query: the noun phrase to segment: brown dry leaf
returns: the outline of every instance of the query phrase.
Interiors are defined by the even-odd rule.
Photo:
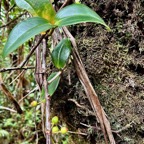
[[[19,114],[22,114],[23,112],[20,106],[16,100],[6,87],[3,82],[2,76],[0,73],[0,88],[3,92],[13,103],[16,109]]]

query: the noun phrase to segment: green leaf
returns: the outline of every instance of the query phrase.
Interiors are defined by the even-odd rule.
[[[57,20],[55,24],[56,25],[60,27],[63,26],[71,25],[80,23],[85,22],[92,22],[101,24],[105,26],[106,26],[107,29],[110,29],[105,23],[101,17],[95,12],[91,9],[85,5],[81,4],[74,4],[70,5],[62,9],[56,14]]]
[[[31,13],[33,15],[37,15],[35,11],[30,5],[29,3],[28,3],[24,0],[15,0],[16,3],[19,8],[24,9]]]
[[[0,129],[0,138],[4,137],[8,138],[9,136],[9,132],[3,129]]]
[[[54,26],[50,24],[47,20],[39,17],[33,17],[35,18],[30,18],[24,21],[23,21],[14,27],[14,28],[11,32],[9,36],[6,44],[3,50],[3,55],[4,57],[12,52],[25,42],[34,36],[40,33],[41,32],[45,31],[54,27]]]
[[[57,76],[48,86],[48,92],[50,96],[52,96],[56,90],[58,86],[60,80],[60,76]],[[59,72],[54,72],[48,77],[48,81],[52,80],[52,78],[54,78],[57,74]]]
[[[10,118],[6,119],[4,123],[4,127],[13,127],[14,125],[14,119],[13,118]]]
[[[56,67],[59,69],[63,68],[65,65],[67,61],[71,51],[71,44],[69,39],[64,39],[60,42],[59,43],[54,49],[52,52],[51,56],[52,58],[53,63],[55,66]]]
[[[55,17],[56,13],[50,1],[48,0],[15,0],[18,6],[21,8],[25,9],[30,12],[30,13],[46,19],[49,20],[50,23],[54,24],[55,22]]]

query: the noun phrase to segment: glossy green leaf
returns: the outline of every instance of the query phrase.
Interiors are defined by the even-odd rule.
[[[57,76],[48,86],[48,92],[50,96],[52,96],[56,90],[58,86],[60,80],[60,76]],[[48,81],[52,80],[52,78],[54,78],[57,74],[59,72],[54,72],[48,77]]]
[[[59,69],[63,68],[65,65],[67,61],[71,51],[71,44],[69,39],[63,39],[54,49],[52,52],[51,56],[52,58],[53,63],[55,66],[56,67]]]
[[[28,11],[33,14],[44,18],[48,20],[49,20],[50,23],[54,24],[55,22],[55,17],[56,13],[50,1],[48,0],[16,0],[17,5],[22,8],[27,10]]]
[[[35,18],[30,18],[24,21],[23,21],[14,27],[14,28],[11,32],[9,36],[5,46],[3,50],[3,55],[4,57],[12,52],[25,42],[34,36],[40,33],[41,32],[45,31],[54,27],[54,26],[50,24],[47,20],[39,17],[33,17]]]
[[[16,3],[19,8],[24,9],[31,13],[31,14],[35,16],[36,15],[37,15],[35,11],[31,6],[29,3],[24,0],[15,0]]]
[[[110,29],[105,23],[101,17],[95,12],[91,9],[85,5],[81,4],[74,4],[70,5],[62,9],[56,14],[57,20],[55,24],[56,25],[60,27],[63,26],[71,25],[80,23],[85,22],[92,22],[101,24],[105,26],[106,26],[107,29]]]

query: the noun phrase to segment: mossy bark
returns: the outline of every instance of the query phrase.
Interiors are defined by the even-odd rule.
[[[81,1],[97,12],[102,17],[111,28],[113,32],[107,32],[103,26],[99,26],[91,23],[78,25],[71,28],[71,32],[76,39],[78,44],[80,54],[84,63],[87,72],[92,83],[107,114],[112,126],[117,144],[118,143],[143,144],[144,123],[143,125],[144,117],[144,95],[144,55],[144,1],[136,0],[125,1],[101,0],[96,1],[90,0],[86,1]],[[91,111],[90,105],[85,95],[83,88],[78,80],[73,67],[71,67],[70,70],[71,85],[68,84],[69,82],[67,78],[63,81],[62,80],[63,85],[60,89],[61,93],[57,93],[56,100],[59,96],[59,103],[55,103],[56,111],[62,111],[62,116],[72,130],[80,130],[80,131],[88,134],[88,136],[77,136],[77,139],[84,139],[87,144],[94,143],[103,144],[103,138],[98,125],[95,125],[96,121],[95,117],[90,112],[75,105],[72,101],[68,101],[69,98],[75,99],[79,104],[84,106]],[[85,123],[87,127],[83,125]]]

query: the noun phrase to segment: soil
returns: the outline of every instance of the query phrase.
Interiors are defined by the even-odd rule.
[[[87,72],[92,83],[111,124],[114,136],[117,144],[144,144],[144,0],[130,0],[126,1],[122,0],[88,0],[84,0],[81,2],[90,7],[100,15],[110,27],[113,30],[109,33],[104,27],[93,23],[80,24],[70,28],[73,35],[76,39],[81,57]],[[84,90],[77,77],[73,66],[69,66],[69,70],[64,75],[57,93],[52,99],[52,107],[56,108],[53,110],[68,126],[70,131],[77,131],[88,135],[76,134],[71,134],[72,139],[70,143],[81,144],[104,144],[104,139],[99,124],[94,116],[88,100],[84,92]]]

